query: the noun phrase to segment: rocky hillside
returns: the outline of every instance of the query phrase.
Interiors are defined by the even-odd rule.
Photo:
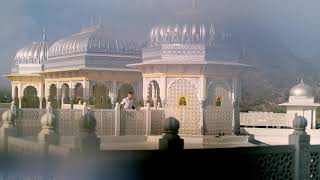
[[[242,79],[242,97],[241,110],[246,111],[250,110],[255,111],[269,111],[280,112],[284,110],[276,105],[287,101],[289,93],[289,89],[303,78],[306,84],[316,87],[320,80],[320,64],[314,59],[301,59],[296,56],[280,42],[269,32],[267,33],[260,30],[259,33],[255,33],[253,37],[251,33],[246,39],[244,47],[245,47],[244,55],[241,60],[242,63],[245,63],[256,66],[255,70],[243,74]]]

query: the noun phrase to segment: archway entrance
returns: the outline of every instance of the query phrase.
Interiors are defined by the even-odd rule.
[[[70,101],[70,89],[68,84],[63,84],[62,87],[62,100],[63,104],[68,104],[72,103]]]
[[[18,92],[18,88],[16,85],[14,88],[13,94],[14,92],[13,97],[13,99],[16,107],[19,107],[19,101]]]
[[[51,102],[52,107],[54,108],[58,108],[57,92],[57,88],[55,84],[51,84],[53,85],[50,85],[49,92],[49,96],[48,101]]]
[[[77,83],[75,86],[74,93],[74,104],[78,104],[80,100],[82,103],[84,99],[84,97],[83,93],[84,93],[83,85],[81,83]]]
[[[160,88],[158,83],[156,83],[158,82],[154,80],[150,82],[148,86],[148,102],[149,102],[151,107],[157,107],[158,105],[159,102],[161,107],[162,106],[161,102],[160,93]]]
[[[97,85],[93,86],[93,91],[94,103],[94,107],[97,109],[108,109],[112,108],[111,101],[111,100],[108,95],[109,93],[109,91],[107,87],[103,84],[95,84]]]
[[[24,95],[22,101],[22,107],[25,108],[39,108],[39,103],[40,105],[39,99],[37,95],[37,91],[35,87],[31,86],[29,86],[25,88],[23,94]]]

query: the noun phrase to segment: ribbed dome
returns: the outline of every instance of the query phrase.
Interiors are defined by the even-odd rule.
[[[313,88],[305,84],[304,83],[302,79],[301,82],[297,85],[291,88],[290,91],[290,96],[299,96],[314,97],[314,92]]]
[[[202,44],[208,46],[213,46],[215,41],[221,39],[222,34],[217,32],[214,25],[209,17],[204,15],[198,8],[198,1],[194,0],[192,2],[192,9],[177,12],[175,20],[171,23],[155,25],[155,26],[151,28],[148,39],[149,41],[148,46],[152,47],[163,44]]]
[[[47,60],[48,56],[48,50],[50,46],[50,44],[45,40],[41,42],[34,42],[28,45],[17,51],[16,55],[14,59],[16,65],[21,64],[42,64]]]
[[[81,32],[74,34],[70,36],[57,41],[51,46],[49,53],[49,60],[50,57],[67,55],[76,54],[95,53],[116,54],[126,54],[131,55],[139,54],[139,52],[136,48],[135,43],[121,40],[114,40],[108,37],[106,32],[102,25],[97,25],[99,26],[94,26],[87,28],[82,29]]]
[[[216,34],[213,24],[207,23],[187,23],[185,24],[177,24],[157,25],[152,28],[149,34],[149,46],[156,46],[162,44],[204,44],[208,46],[214,45],[213,44],[213,42],[215,38]]]

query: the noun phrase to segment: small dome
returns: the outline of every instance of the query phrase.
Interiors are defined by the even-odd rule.
[[[78,54],[97,53],[114,54],[120,54],[135,55],[139,54],[139,51],[134,43],[130,41],[119,40],[115,40],[108,37],[106,32],[102,25],[94,26],[87,28],[83,28],[80,32],[59,40],[54,43],[51,47],[49,53],[49,57],[61,56],[65,55]]]
[[[50,46],[50,44],[45,40],[46,41],[38,42],[34,42],[24,47],[17,52],[15,57],[14,60],[16,65],[21,64],[42,64],[47,60],[48,56],[48,50]]]
[[[305,84],[304,83],[302,79],[301,82],[297,85],[291,88],[290,91],[290,96],[299,96],[314,97],[314,92],[313,88]]]

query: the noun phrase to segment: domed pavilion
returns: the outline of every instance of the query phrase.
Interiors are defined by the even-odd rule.
[[[180,134],[195,135],[230,135],[239,133],[239,116],[240,84],[239,77],[240,73],[253,67],[245,64],[239,63],[240,54],[234,53],[222,44],[231,36],[225,33],[218,32],[216,28],[209,18],[202,16],[200,12],[197,8],[197,1],[193,1],[193,9],[177,13],[176,21],[171,23],[159,24],[151,28],[148,39],[148,45],[142,51],[142,63],[130,64],[129,67],[137,68],[142,72],[143,80],[143,98],[145,103],[150,103],[152,106],[164,108],[166,117],[174,117],[180,121],[181,127],[179,131]]]
[[[20,49],[16,54],[11,74],[6,76],[12,81],[12,95],[19,107],[32,108],[38,107],[42,108],[49,100],[53,106],[66,109],[75,108],[80,108],[85,100],[94,108],[111,108],[118,101],[125,97],[130,90],[136,93],[136,104],[141,99],[142,89],[142,79],[141,74],[138,70],[125,66],[128,64],[141,62],[141,53],[136,44],[130,41],[115,39],[110,35],[102,25],[93,25],[93,26],[82,28],[80,32],[68,36],[54,42],[48,42],[45,31],[41,42],[34,42]]]
[[[306,118],[308,122],[307,129],[315,129],[316,127],[316,111],[318,106],[319,108],[320,104],[319,103],[315,103],[315,93],[314,88],[306,84],[305,84],[302,79],[301,82],[290,89],[289,101],[287,103],[279,104],[281,106],[286,106],[287,108],[287,113],[290,114],[295,114],[299,116],[302,116]]]

